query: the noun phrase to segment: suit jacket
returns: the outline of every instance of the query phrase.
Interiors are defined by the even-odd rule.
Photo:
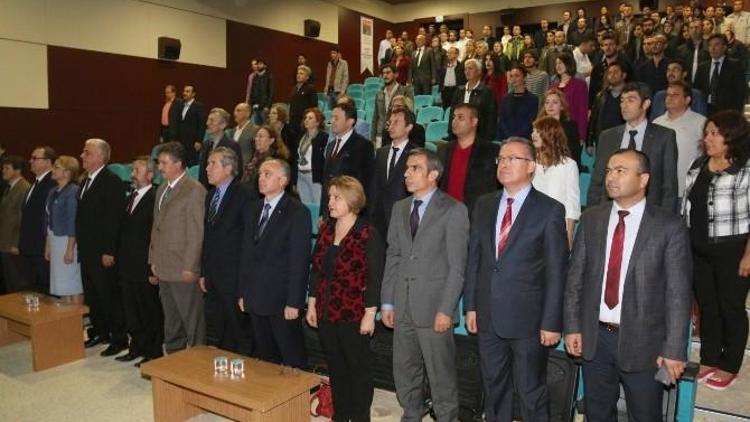
[[[467,168],[467,174],[465,178],[464,191],[464,201],[470,213],[477,199],[484,194],[495,191],[498,187],[496,172],[497,168],[495,161],[499,151],[499,147],[496,143],[482,142],[476,141],[473,145]],[[457,146],[457,141],[452,141],[446,144],[441,144],[438,148],[437,155],[443,164],[445,171],[439,182],[441,189],[446,190],[449,183],[451,162],[454,150]]]
[[[373,112],[371,127],[371,140],[374,142],[377,136],[383,136],[386,120],[387,122],[388,116],[386,110],[385,97],[385,93],[382,89],[377,92],[375,99],[375,105]],[[396,89],[393,96],[394,97],[398,95],[404,95],[413,100],[414,95],[412,86],[407,86],[399,85]]]
[[[467,268],[466,284],[464,290],[464,311],[477,311],[477,319],[482,331],[493,332],[503,338],[526,338],[539,336],[539,330],[562,332],[562,306],[568,258],[568,251],[564,209],[563,205],[532,187],[512,226],[503,252],[496,258],[498,240],[496,226],[502,191],[486,194],[479,199],[473,211]]]
[[[118,240],[123,213],[126,203],[126,191],[125,186],[121,179],[104,166],[79,199],[76,218],[76,238],[78,249],[79,261],[101,262],[101,256],[105,254],[115,256],[118,248]],[[85,185],[84,181],[81,186],[81,191]]]
[[[207,113],[204,105],[196,100],[194,100],[187,110],[183,119],[182,114],[184,103],[175,101],[172,108],[174,113],[175,121],[178,122],[176,126],[176,134],[175,139],[184,145],[189,151],[194,151],[194,143],[203,141],[206,128]]]
[[[391,213],[394,203],[410,195],[405,187],[404,178],[406,158],[409,151],[418,146],[410,141],[405,145],[401,154],[389,176],[387,171],[389,164],[388,156],[392,145],[383,146],[376,151],[374,169],[372,180],[368,196],[369,204],[370,220],[379,233],[386,233],[390,222]]]
[[[648,199],[626,272],[620,323],[618,353],[618,366],[625,371],[640,371],[656,367],[657,356],[683,361],[687,361],[688,327],[692,302],[692,262],[689,235],[680,217],[650,204]],[[566,333],[582,333],[583,359],[592,360],[596,352],[600,303],[606,268],[607,229],[613,203],[607,202],[586,210],[580,221],[569,266],[564,298],[564,329]]]
[[[153,222],[149,252],[149,262],[152,266],[154,274],[161,280],[168,281],[182,281],[182,272],[186,270],[200,275],[201,252],[203,240],[205,207],[204,202],[206,191],[202,185],[185,173],[159,207],[159,203],[169,183],[165,180],[156,191]]]
[[[335,145],[335,141],[328,143],[325,152],[325,161],[323,169],[323,174],[321,183],[324,187],[331,178],[340,175],[348,175],[357,179],[362,185],[366,189],[370,184],[372,173],[374,151],[373,150],[373,144],[368,140],[352,130],[351,135],[340,150],[335,158],[331,156]],[[321,214],[327,216],[328,202],[328,196],[325,190],[321,196]]]
[[[746,86],[744,72],[741,64],[735,60],[725,56],[724,61],[720,68],[718,90],[716,98],[711,98],[709,106],[712,112],[723,110],[734,110],[742,112],[744,108],[744,104],[746,96]],[[695,82],[695,87],[702,92],[708,102],[710,93],[710,78],[713,67],[713,61],[709,60],[700,64],[696,73]]]
[[[328,62],[326,70],[326,77],[324,91],[327,93],[331,88],[336,92],[345,92],[349,82],[349,78],[348,65],[347,61],[343,59],[339,59],[338,65],[334,68],[331,61]],[[331,87],[329,83],[333,71],[334,75],[333,85]]]
[[[46,229],[46,202],[50,189],[56,186],[56,182],[51,179],[51,170],[36,185],[24,204],[22,213],[18,246],[21,254],[41,256],[44,252],[47,234]]]
[[[497,122],[498,118],[497,111],[497,103],[494,94],[490,88],[480,82],[476,88],[470,93],[469,102],[478,108],[480,116],[477,131],[477,136],[484,141],[490,141],[496,138],[497,132]],[[451,104],[451,110],[449,122],[453,121],[453,113],[456,106],[465,102],[464,100],[466,89],[466,84],[458,85]],[[454,139],[450,123],[448,129],[449,138]]]
[[[212,289],[226,295],[235,296],[239,285],[239,272],[242,242],[245,226],[244,211],[250,206],[251,198],[250,188],[235,177],[230,183],[225,192],[214,218],[209,220],[208,211],[217,188],[212,188],[205,197],[205,211],[203,241],[201,264],[202,275],[205,279],[207,289]]]
[[[680,45],[677,49],[676,56],[683,61],[687,67],[688,81],[693,81],[693,63],[694,53],[696,46],[691,40]],[[699,50],[698,57],[698,61],[699,65],[706,60],[710,60],[710,56],[708,52],[708,48],[704,39],[697,46]],[[697,82],[696,78],[695,82]]]
[[[203,143],[203,147],[201,150],[199,164],[199,180],[207,189],[210,186],[208,182],[207,173],[206,169],[210,152],[219,147],[226,147],[232,149],[237,154],[238,164],[243,162],[243,157],[239,143],[234,141],[224,134],[215,147],[211,147],[213,141],[209,140]]]
[[[423,46],[423,53],[420,61],[417,60],[418,47],[414,51],[411,55],[411,65],[409,68],[409,81],[423,81],[426,83],[431,83],[431,81],[437,79],[437,69],[435,66],[435,60],[431,47]]]
[[[254,78],[251,90],[250,98],[252,106],[255,110],[255,105],[260,110],[271,107],[273,100],[273,84],[270,72],[267,69],[263,74],[257,73]]]
[[[148,255],[153,221],[155,200],[157,187],[153,185],[139,201],[131,214],[127,212],[127,204],[123,209],[123,214],[118,249],[117,259],[119,274],[123,279],[138,282],[146,282],[148,275]]]
[[[381,291],[381,304],[393,305],[397,320],[407,309],[416,327],[433,327],[436,314],[440,312],[457,320],[458,301],[463,289],[468,246],[469,221],[466,207],[437,188],[434,193],[423,215],[413,240],[409,222],[413,195],[398,201],[393,208],[387,239],[386,266]]]
[[[650,159],[651,171],[647,197],[650,204],[661,207],[672,212],[676,211],[678,193],[677,170],[677,156],[676,135],[674,131],[665,127],[648,123],[644,137],[642,150]],[[621,125],[602,131],[598,139],[595,166],[588,194],[589,207],[609,200],[605,189],[605,171],[608,160],[611,154],[620,148],[626,125]]]
[[[238,143],[241,156],[241,163],[240,174],[242,174],[242,170],[254,154],[255,147],[254,144],[254,137],[258,128],[251,119],[248,122],[244,129],[241,133],[237,142]],[[236,126],[227,131],[227,136],[230,140],[234,140],[234,135],[237,130]]]
[[[304,309],[311,254],[311,218],[309,210],[301,203],[285,193],[274,209],[262,234],[258,237],[258,230],[264,204],[264,199],[255,200],[250,206],[245,207],[244,220],[244,229],[240,259],[238,297],[243,298],[246,311],[263,316],[282,316],[285,306]]]
[[[10,252],[10,248],[17,248],[19,244],[19,237],[20,233],[22,212],[24,205],[24,201],[30,187],[29,183],[21,177],[11,189],[5,194],[0,197],[0,252]]]
[[[302,121],[304,118],[304,111],[309,108],[314,108],[318,106],[317,91],[315,87],[312,83],[306,83],[299,87],[299,89],[295,83],[289,103],[289,124],[293,126],[297,132],[302,126]]]

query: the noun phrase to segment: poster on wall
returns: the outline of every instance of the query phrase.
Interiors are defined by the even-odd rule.
[[[373,26],[374,24],[373,19],[361,17],[360,22],[360,73],[364,73],[367,69],[372,73],[374,69],[373,54]]]

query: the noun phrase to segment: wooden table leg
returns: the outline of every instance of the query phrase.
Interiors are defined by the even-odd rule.
[[[79,314],[68,318],[41,324],[33,325],[31,329],[31,335],[33,362],[33,371],[38,371],[85,358],[82,318]]]
[[[10,324],[18,324],[4,318],[0,318],[0,346],[4,346],[10,344],[26,340],[26,337],[10,329]]]
[[[158,378],[152,377],[153,407],[154,405],[154,418],[155,422],[180,422],[188,420],[204,412],[200,408],[185,401],[183,396],[184,390],[181,388]]]

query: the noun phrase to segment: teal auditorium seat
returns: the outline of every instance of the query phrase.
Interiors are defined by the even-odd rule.
[[[188,175],[197,180],[199,177],[199,165],[195,165],[190,167],[189,167],[187,171]]]
[[[426,130],[425,137],[427,143],[443,140],[447,136],[448,126],[448,121],[439,121],[437,122],[433,122],[428,124]]]
[[[132,168],[130,165],[117,163],[112,163],[107,166],[108,169],[117,176],[124,182],[130,183],[132,179],[131,176]]]
[[[418,95],[414,96],[414,105],[415,109],[418,109],[430,106],[434,105],[433,104],[433,99],[432,95]]]
[[[443,120],[443,112],[442,107],[430,106],[424,108],[418,109],[417,114],[417,123],[426,124],[434,122]]]
[[[318,222],[320,207],[320,205],[318,204],[305,203],[304,205],[307,207],[310,212],[311,216],[311,225],[313,237],[318,235]]]

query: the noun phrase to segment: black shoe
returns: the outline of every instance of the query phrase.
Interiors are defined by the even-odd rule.
[[[100,344],[108,343],[109,342],[109,338],[104,336],[93,336],[95,337],[90,337],[84,344],[85,348],[90,348],[96,346]]]
[[[140,355],[135,353],[129,352],[127,354],[115,357],[115,360],[121,362],[129,362],[134,360],[141,356]]]
[[[148,357],[144,357],[143,359],[138,362],[134,364],[135,367],[140,368],[142,364],[146,364],[145,363],[150,361],[154,359]]]
[[[103,351],[102,351],[100,355],[104,357],[113,356],[118,354],[127,348],[125,345],[121,345],[111,344]]]

